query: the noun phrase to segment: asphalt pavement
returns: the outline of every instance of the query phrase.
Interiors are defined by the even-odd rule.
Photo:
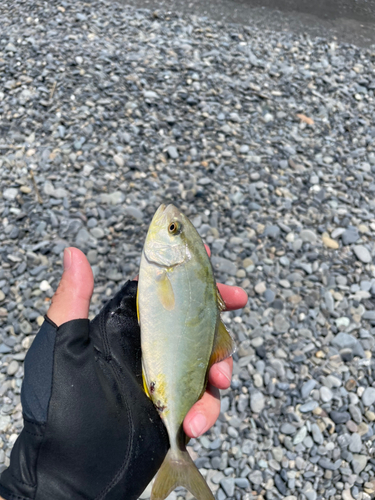
[[[276,31],[288,31],[298,33],[306,33],[311,36],[335,38],[340,42],[353,44],[367,47],[375,44],[375,0],[250,0],[128,0],[119,0],[123,3],[142,8],[155,10],[159,9],[205,16],[220,21],[238,23]]]

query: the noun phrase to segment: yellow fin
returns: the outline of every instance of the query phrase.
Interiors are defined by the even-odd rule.
[[[224,311],[226,308],[225,302],[224,301],[218,289],[217,290],[217,302],[218,308],[220,312]]]
[[[149,392],[147,383],[143,367],[142,368],[142,375],[143,385],[144,391],[149,398],[151,399],[150,393]]]
[[[167,273],[168,272],[164,271],[158,277],[156,281],[157,287],[157,295],[161,303],[166,310],[170,311],[174,309],[175,305],[175,298],[173,289]]]
[[[170,448],[158,472],[151,493],[151,500],[164,500],[176,487],[181,486],[185,487],[198,500],[214,500],[214,497],[205,480],[195,465],[186,449],[172,451]]]
[[[235,351],[236,347],[234,341],[223,322],[222,322],[220,318],[218,320],[218,325],[214,340],[213,348],[209,363],[209,367],[213,366],[212,365],[225,359],[232,355]]]

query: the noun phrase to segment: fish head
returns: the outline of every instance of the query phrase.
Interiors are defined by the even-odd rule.
[[[163,267],[170,268],[182,263],[191,257],[189,249],[189,235],[192,230],[196,232],[191,223],[185,215],[180,212],[178,208],[171,204],[167,206],[162,203],[155,214],[149,228],[144,248],[144,254],[148,261]]]

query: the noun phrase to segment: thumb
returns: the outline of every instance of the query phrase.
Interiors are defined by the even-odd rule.
[[[89,307],[94,285],[94,279],[91,267],[85,255],[77,248],[70,247],[65,249],[63,262],[64,268],[63,274],[59,285],[52,299],[51,305],[48,311],[47,315],[58,327],[69,320],[88,318]]]

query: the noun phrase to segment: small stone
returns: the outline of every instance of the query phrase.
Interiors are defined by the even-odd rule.
[[[311,230],[307,229],[301,230],[300,237],[303,242],[307,242],[313,244],[315,244],[317,240],[317,237],[315,232]]]
[[[105,233],[103,229],[99,227],[95,227],[91,229],[90,232],[94,238],[98,239],[102,239],[105,235]]]
[[[331,238],[328,233],[323,233],[322,237],[322,241],[325,247],[332,249],[338,249],[339,247],[339,243]]]
[[[358,428],[357,424],[354,421],[350,420],[346,423],[346,426],[350,432],[355,433],[357,432]]]
[[[368,458],[367,456],[358,454],[353,454],[353,458],[351,464],[354,474],[358,474],[363,471],[367,464]]]
[[[338,328],[342,327],[347,328],[350,324],[350,319],[347,317],[341,317],[335,320],[336,325]]]
[[[248,477],[250,481],[253,485],[258,486],[262,484],[263,482],[263,476],[261,471],[257,470],[255,470],[248,475]]]
[[[124,194],[120,191],[115,191],[111,193],[108,196],[109,203],[112,205],[117,205],[123,203],[123,202],[125,198]],[[126,207],[125,206],[124,211],[126,214],[126,210],[132,208],[130,207]]]
[[[245,489],[250,488],[250,484],[248,479],[244,478],[235,478],[234,481],[236,486],[242,489]]]
[[[9,201],[14,201],[16,198],[18,194],[18,189],[14,188],[8,188],[3,191],[3,198]]]
[[[296,427],[291,424],[286,422],[282,424],[280,430],[282,434],[289,435],[294,434],[296,431]]]
[[[357,258],[364,263],[370,263],[372,260],[371,255],[368,249],[362,245],[357,245],[353,247],[353,250]]]
[[[360,237],[357,228],[353,227],[351,227],[347,228],[341,236],[344,245],[349,245],[355,243]]]
[[[7,373],[9,376],[13,376],[17,372],[19,367],[19,363],[15,360],[11,361],[7,368]]]
[[[263,294],[266,290],[266,284],[265,282],[261,282],[256,285],[255,285],[254,289],[256,293],[260,295]]]
[[[306,426],[303,426],[297,433],[294,438],[293,440],[293,444],[296,445],[297,445],[302,442],[305,438],[307,434],[307,430]]]
[[[363,422],[362,422],[358,425],[357,430],[358,434],[361,436],[366,436],[369,431],[369,427],[367,423]]]
[[[334,470],[338,470],[340,467],[342,463],[342,461],[343,460],[339,459],[334,462],[332,462],[328,459],[324,457],[318,461],[318,463],[323,469]]]
[[[159,98],[159,94],[157,92],[148,90],[145,90],[143,93],[144,97],[147,99],[157,99]]]
[[[289,323],[284,316],[280,313],[275,315],[274,320],[274,330],[278,333],[284,333],[288,331],[289,327]]]
[[[235,486],[235,482],[234,478],[225,478],[220,481],[220,484],[223,489],[228,496],[231,497],[234,495]]]
[[[317,495],[316,491],[312,489],[307,489],[309,490],[304,490],[303,492],[307,500],[316,500],[317,496]]]
[[[311,392],[314,388],[316,384],[316,381],[313,379],[311,379],[304,383],[301,389],[301,395],[303,399],[305,399],[309,396]]]
[[[265,289],[264,296],[265,300],[269,303],[272,303],[275,299],[276,295],[275,294],[271,289],[267,289],[266,291]]]
[[[1,415],[0,413],[0,432],[5,433],[9,427],[11,423],[11,417],[7,415]]]
[[[285,483],[279,474],[276,474],[274,478],[275,485],[281,495],[286,496],[288,491],[287,487]]]
[[[132,217],[137,220],[141,222],[143,219],[143,215],[142,211],[135,207],[131,206],[128,206],[124,207],[124,213],[128,216]]]
[[[354,433],[351,437],[351,441],[349,445],[349,450],[354,453],[360,453],[362,445],[361,437],[358,433]]]
[[[362,396],[362,402],[365,407],[368,407],[375,403],[375,388],[371,387],[367,387],[363,393]]]
[[[350,404],[349,407],[349,411],[353,420],[358,424],[360,424],[362,421],[362,413],[359,407],[353,404]]]
[[[115,163],[118,167],[123,168],[125,164],[124,157],[123,159],[122,155],[117,154],[113,156],[113,159]]]
[[[326,403],[332,400],[333,394],[331,390],[327,387],[323,386],[320,389],[320,397],[322,401]]]
[[[168,156],[172,159],[176,159],[180,156],[179,155],[177,148],[173,146],[169,146],[167,150]]]
[[[263,385],[263,379],[261,374],[255,373],[253,376],[253,382],[255,387],[258,388],[262,387]]]
[[[280,447],[276,447],[272,449],[272,454],[275,460],[279,462],[281,462],[284,454],[283,451],[284,450]]]
[[[47,280],[43,280],[40,284],[39,287],[41,291],[46,291],[50,289],[51,287],[48,281]]]
[[[346,390],[350,392],[355,390],[357,383],[355,379],[352,378],[348,380],[345,385]]]
[[[318,402],[314,400],[311,400],[306,403],[300,406],[299,409],[301,413],[306,413],[314,411],[318,406]]]
[[[265,404],[265,400],[264,395],[259,391],[255,391],[257,392],[252,393],[250,397],[250,403],[251,411],[255,413],[261,413],[264,408]]]
[[[354,356],[353,352],[350,348],[347,348],[340,350],[340,354],[341,358],[344,362],[350,362],[352,361]]]
[[[351,493],[350,489],[345,489],[347,490],[343,490],[342,495],[342,500],[354,500],[351,494]]]
[[[330,417],[332,421],[336,424],[342,424],[347,422],[350,418],[350,414],[347,412],[341,412],[334,410],[332,410],[329,414]]]

